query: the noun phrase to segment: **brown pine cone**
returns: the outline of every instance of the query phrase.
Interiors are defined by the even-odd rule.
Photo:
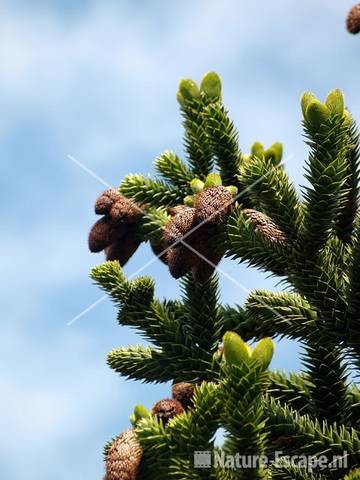
[[[167,252],[166,259],[170,272],[174,278],[180,278],[191,271],[193,276],[196,281],[203,282],[207,281],[213,273],[216,266],[220,261],[224,253],[216,251],[210,246],[209,242],[212,235],[211,225],[223,221],[226,214],[231,210],[233,203],[233,198],[231,194],[225,187],[219,186],[209,187],[196,195],[195,204],[195,208],[190,208],[182,205],[172,209],[173,216],[164,227],[163,236],[164,243],[170,246],[176,244]],[[192,248],[188,248],[183,243],[179,242],[181,239]],[[205,222],[202,226],[199,224]],[[209,259],[208,263],[205,259]]]
[[[179,213],[190,208],[191,207],[189,207],[185,205],[176,205],[178,206],[170,207],[167,209],[168,213],[172,216],[174,216]]]
[[[150,245],[153,252],[158,258],[161,261],[166,265],[167,265],[167,254],[166,247],[164,244],[160,243],[159,244],[157,243],[150,242]]]
[[[106,260],[118,260],[122,267],[128,260],[135,252],[141,242],[136,238],[134,229],[131,225],[121,224],[116,224],[110,220],[108,216],[104,216],[94,224],[89,235],[89,248],[91,252],[99,252],[104,250],[106,255]]]
[[[204,283],[213,275],[215,271],[215,267],[204,261],[201,261],[195,265],[192,269],[191,272],[193,277],[196,282],[200,283]]]
[[[100,252],[109,245],[111,234],[111,225],[112,223],[109,218],[105,216],[98,220],[93,226],[90,231],[88,239],[89,250],[94,253]]]
[[[172,399],[163,399],[154,404],[150,413],[155,416],[165,424],[172,418],[184,412],[184,408],[179,401]]]
[[[206,188],[196,195],[194,204],[195,212],[195,219],[198,223],[202,222],[215,223],[221,223],[230,211],[233,205],[233,195],[224,187],[220,185]]]
[[[203,283],[208,280],[214,271],[214,265],[218,265],[224,253],[216,251],[208,244],[212,235],[212,224],[206,223],[202,225],[198,225],[195,219],[196,209],[186,207],[185,209],[181,209],[164,227],[163,239],[166,244],[171,245],[175,243],[174,247],[169,249],[166,255],[166,259],[171,275],[176,279],[183,276],[191,271],[195,280]],[[181,242],[179,242],[185,236],[184,241],[191,249]],[[205,261],[203,257],[209,260],[210,263]]]
[[[190,250],[181,244],[173,248],[170,248],[166,253],[166,262],[169,268],[171,275],[176,279],[180,278],[190,272],[194,265],[198,263],[198,256]]]
[[[205,256],[208,261],[201,259],[192,269],[192,274],[195,281],[200,283],[204,283],[209,280],[209,279],[213,274],[216,269],[216,267],[221,260],[223,255],[219,253],[213,252],[207,252]]]
[[[195,212],[194,208],[186,208],[181,210],[177,213],[165,224],[163,232],[163,238],[165,243],[170,246],[171,245],[179,240],[195,226],[194,220]]]
[[[350,11],[347,18],[346,23],[347,29],[349,33],[356,34],[360,32],[360,3],[354,6]]]
[[[283,245],[287,244],[288,240],[286,236],[270,218],[266,215],[262,213],[252,209],[244,209],[243,212],[246,216],[250,218],[255,226],[257,231],[259,231],[262,235],[267,240],[271,242]]]
[[[110,448],[106,458],[106,472],[104,480],[136,480],[142,456],[142,449],[137,439],[136,433],[131,429],[121,434],[114,442]]]
[[[210,244],[213,233],[213,225],[206,223],[196,229],[185,241],[188,241],[189,245],[197,252],[197,261],[193,263],[192,273],[194,280],[201,283],[206,282],[214,272],[216,267],[221,260],[224,254],[223,250],[216,249]],[[195,252],[193,252],[194,256]]]
[[[95,206],[95,213],[99,215],[104,215],[108,213],[109,213],[110,209],[115,202],[121,198],[121,196],[119,192],[115,189],[110,189],[105,191],[100,195],[96,201]]]
[[[95,213],[105,215],[95,223],[90,231],[88,241],[90,252],[98,252],[105,250],[106,260],[118,260],[122,267],[134,253],[140,244],[140,242],[136,237],[136,223],[144,213],[141,207],[132,200],[124,197],[115,189],[109,189],[99,196],[95,204]]]
[[[195,387],[194,383],[186,382],[180,382],[172,385],[172,395],[173,399],[179,401],[185,410],[186,410],[193,406],[193,399]]]
[[[132,200],[121,196],[111,207],[109,211],[109,215],[112,220],[117,221],[121,221],[124,223],[129,224],[134,223],[144,215],[144,212],[141,207]]]
[[[122,236],[105,248],[106,260],[118,260],[121,266],[124,266],[131,257],[135,252],[139,246],[141,242],[135,236],[134,231],[131,229]]]

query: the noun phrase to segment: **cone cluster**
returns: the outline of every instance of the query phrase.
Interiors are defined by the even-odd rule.
[[[104,480],[138,480],[139,470],[143,452],[141,445],[139,443],[134,429],[130,429],[122,433],[113,443],[109,449],[106,458],[106,472]],[[156,416],[166,426],[171,419],[181,414],[188,409],[193,407],[193,403],[195,384],[188,382],[179,382],[172,386],[172,398],[163,399],[155,403],[150,412],[140,405],[135,408],[134,413],[131,417],[135,427],[138,421],[151,415]],[[224,347],[223,350],[224,358],[227,364],[240,366],[244,362],[256,361],[263,370],[267,369],[273,356],[274,350],[274,346],[273,341],[269,338],[264,338],[259,341],[257,345],[253,348],[246,344],[238,334],[234,332],[227,332],[223,338]]]
[[[211,244],[211,238],[217,225],[222,223],[234,205],[233,195],[231,189],[218,184],[220,176],[213,173],[211,178],[201,186],[198,179],[192,186],[194,191],[193,202],[194,207],[180,206],[175,208],[172,217],[164,227],[163,238],[165,246],[170,247],[166,254],[166,259],[170,272],[174,278],[179,278],[191,272],[195,280],[201,282],[207,281],[225,252],[214,249]]]
[[[136,433],[134,429],[129,429],[118,436],[109,449],[106,458],[106,473],[103,480],[134,480],[138,479],[139,469],[143,452],[142,448],[138,441]],[[165,425],[173,418],[193,406],[194,384],[187,382],[180,382],[172,386],[172,398],[163,399],[155,403],[150,412],[140,404],[136,406],[133,413],[130,418],[132,425],[136,427],[137,422],[152,415],[157,417]]]
[[[144,213],[141,207],[132,200],[124,197],[115,189],[109,189],[102,193],[98,198],[95,204],[95,213],[103,216],[95,223],[90,231],[88,241],[90,252],[96,252],[105,251],[107,260],[118,260],[122,266],[124,265],[137,249],[140,244],[140,240],[136,238],[136,229],[137,223]]]

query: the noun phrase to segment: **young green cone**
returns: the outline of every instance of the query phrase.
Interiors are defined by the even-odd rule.
[[[214,72],[209,72],[205,74],[201,82],[200,91],[213,101],[217,101],[221,99],[221,80],[219,76]]]
[[[177,99],[181,105],[189,101],[195,100],[200,98],[200,93],[199,89],[197,85],[193,80],[189,79],[182,79],[179,84]]]
[[[204,189],[204,182],[197,178],[194,178],[190,183],[190,187],[193,192],[194,193],[198,193]]]
[[[223,338],[223,351],[225,359],[227,364],[232,365],[238,366],[245,362],[247,363],[250,359],[250,351],[248,346],[236,332],[228,331],[230,332],[226,332]]]
[[[283,152],[283,146],[280,142],[276,142],[267,149],[264,153],[265,159],[267,160],[271,160],[275,167],[281,163]]]
[[[265,371],[268,367],[272,359],[274,351],[274,343],[271,338],[267,337],[260,340],[255,347],[252,352],[252,359],[257,360],[262,366]]]
[[[216,186],[221,186],[222,184],[221,176],[219,174],[215,173],[212,173],[208,174],[205,181],[204,188]]]
[[[306,110],[305,119],[310,123],[313,128],[317,129],[329,119],[330,113],[328,107],[317,100],[311,101]]]
[[[254,142],[251,148],[251,155],[256,156],[256,157],[261,159],[264,155],[265,149],[264,151],[264,147],[261,142],[257,141],[255,142]]]
[[[315,96],[310,92],[305,92],[302,96],[301,101],[301,105],[302,111],[304,118],[306,117],[306,113],[307,109],[311,102],[317,100]]]
[[[183,202],[184,200],[184,205],[186,205],[188,207],[193,207],[194,205],[194,196],[192,195],[187,195],[186,197],[185,195]]]
[[[325,104],[328,108],[332,114],[337,114],[342,116],[344,113],[345,105],[344,96],[341,90],[339,89],[333,89],[335,90],[330,91],[326,99]]]

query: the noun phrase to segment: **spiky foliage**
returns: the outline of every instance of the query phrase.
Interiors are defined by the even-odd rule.
[[[221,98],[220,78],[212,72],[204,76],[200,86],[191,80],[180,81],[177,97],[183,119],[186,163],[170,150],[163,153],[154,163],[160,180],[131,174],[120,184],[120,194],[142,205],[143,212],[134,232],[137,241],[150,241],[154,251],[181,276],[182,297],[174,301],[160,301],[154,297],[154,282],[147,276],[128,281],[117,261],[107,262],[93,269],[91,277],[111,297],[119,311],[119,323],[136,329],[149,344],[116,348],[108,356],[108,364],[121,375],[147,382],[191,382],[195,387],[195,396],[185,411],[165,423],[155,416],[149,416],[136,423],[135,432],[143,450],[140,477],[150,479],[288,479],[311,480],[360,478],[360,393],[356,384],[350,384],[350,366],[354,365],[355,379],[360,369],[360,300],[359,137],[354,120],[346,109],[341,91],[333,90],[322,103],[308,92],[302,97],[303,125],[309,152],[305,175],[307,182],[300,193],[290,180],[282,163],[282,145],[276,142],[267,149],[259,142],[253,143],[250,154],[241,153],[238,133]],[[218,279],[209,275],[224,253],[229,257],[281,278],[288,290],[283,292],[257,290],[250,294],[243,307],[219,304]],[[222,458],[235,453],[275,457],[277,453],[346,458],[346,463],[325,466],[324,470],[311,472],[301,465],[288,465],[283,458],[277,465],[253,465],[247,469],[215,465],[211,468],[194,468],[194,452],[201,450]],[[270,340],[263,337],[286,338],[302,342],[304,372],[290,374],[268,371],[266,357]],[[214,447],[214,436],[219,427],[226,429],[222,446]],[[179,221],[187,218],[186,207],[196,221],[185,225]],[[192,227],[203,222],[200,238],[193,234]],[[231,198],[231,209],[224,208],[219,198]],[[254,339],[260,341],[253,351],[245,342]],[[209,261],[213,252],[220,252],[215,262]],[[180,256],[190,248],[191,256]],[[201,271],[206,273],[200,284]],[[168,248],[172,255],[163,254]]]
[[[172,379],[177,381],[192,380],[203,380],[212,377],[211,367],[221,334],[222,318],[221,311],[217,303],[218,290],[216,277],[203,284],[198,284],[189,276],[183,282],[183,300],[175,303],[154,299],[154,285],[149,277],[141,277],[130,282],[125,279],[118,262],[107,262],[92,270],[91,276],[110,296],[120,308],[118,319],[120,324],[138,329],[145,339],[151,342],[152,346],[144,347],[115,348],[108,356],[109,365],[119,373],[130,378],[140,378],[145,381],[157,381],[164,382]]]

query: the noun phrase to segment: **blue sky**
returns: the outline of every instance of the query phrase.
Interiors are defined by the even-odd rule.
[[[180,117],[175,98],[177,83],[184,76],[199,80],[205,71],[216,70],[223,78],[224,98],[239,129],[241,145],[245,152],[256,138],[267,144],[280,139],[285,145],[286,166],[296,184],[301,184],[306,150],[301,135],[300,94],[309,89],[321,96],[334,87],[342,87],[354,116],[360,119],[360,100],[358,92],[360,39],[346,34],[343,20],[353,1],[341,0],[263,1],[207,0],[119,2],[103,1],[0,1],[0,136],[2,211],[1,339],[0,360],[0,476],[13,480],[101,478],[103,469],[101,451],[105,441],[126,428],[133,405],[140,402],[150,407],[154,401],[169,394],[168,386],[148,386],[122,380],[104,364],[107,352],[117,346],[140,342],[135,333],[116,325],[116,311],[107,299],[69,327],[67,323],[102,295],[87,277],[91,267],[102,261],[101,255],[91,255],[87,250],[87,231],[94,221],[93,202],[104,187],[67,158],[72,155],[115,186],[127,172],[152,173],[151,161],[168,147],[182,154]],[[274,287],[275,282],[256,271],[226,261],[221,266],[249,289]],[[144,272],[156,279],[159,297],[177,297],[180,288],[158,261]],[[273,366],[297,370],[300,366],[296,344],[281,342]],[[223,302],[242,303],[247,293],[222,278]],[[125,269],[130,275],[152,257],[147,247],[140,249]]]

